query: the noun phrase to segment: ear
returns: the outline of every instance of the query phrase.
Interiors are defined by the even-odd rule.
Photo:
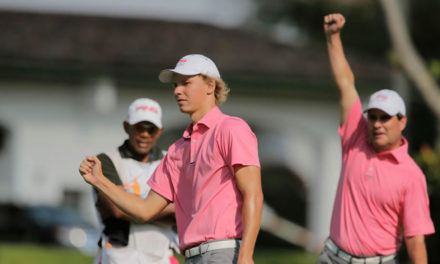
[[[401,131],[403,131],[406,127],[407,122],[407,118],[408,117],[404,116],[399,120],[400,130]]]
[[[124,131],[128,134],[129,134],[130,126],[125,120],[123,123],[123,125]]]
[[[209,79],[211,80],[207,81],[207,94],[213,94],[215,92],[216,84],[215,80],[213,79]]]
[[[158,130],[154,137],[158,139],[161,135],[163,131],[163,128],[162,128]]]

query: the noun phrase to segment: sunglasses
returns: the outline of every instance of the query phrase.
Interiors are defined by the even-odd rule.
[[[141,122],[136,124],[131,126],[131,127],[136,133],[140,133],[147,132],[152,136],[154,136],[159,130],[159,128],[152,123],[150,122]]]
[[[378,121],[383,122],[385,122],[391,119],[392,117],[392,116],[384,114],[382,115],[368,114],[368,120],[374,122]]]

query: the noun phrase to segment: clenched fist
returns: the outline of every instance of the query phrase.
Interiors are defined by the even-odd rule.
[[[94,186],[99,182],[100,178],[104,177],[102,172],[102,168],[100,160],[95,156],[89,156],[84,159],[81,163],[79,169],[79,171],[84,180],[88,183]]]
[[[330,14],[324,17],[324,31],[327,36],[329,36],[336,33],[339,33],[342,29],[343,28],[345,23],[345,19],[343,15],[338,13],[336,14]]]

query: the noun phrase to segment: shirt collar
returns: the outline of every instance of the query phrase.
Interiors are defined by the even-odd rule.
[[[402,136],[402,140],[401,138],[402,143],[400,147],[391,151],[387,151],[381,152],[376,155],[379,157],[383,157],[390,156],[394,158],[398,163],[402,163],[405,159],[408,154],[408,143],[405,137]]]
[[[194,130],[196,130],[202,125],[208,129],[218,122],[219,118],[222,116],[222,112],[220,110],[218,106],[217,106],[213,108],[200,119],[197,123],[188,125],[186,129],[183,134],[183,138],[189,138]]]
[[[206,114],[202,117],[202,119],[198,121],[195,125],[195,126],[199,126],[201,124],[205,125],[208,128],[212,127],[212,126],[218,122],[218,120],[222,114],[222,113],[218,107],[217,106],[212,109]]]

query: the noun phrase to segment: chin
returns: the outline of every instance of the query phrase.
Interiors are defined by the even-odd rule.
[[[141,148],[137,148],[136,147],[135,152],[140,155],[144,155],[148,154],[148,152],[152,149],[147,149],[143,148],[139,149]]]
[[[180,111],[183,113],[188,113],[186,114],[191,113],[189,112],[191,111],[186,108],[182,106],[183,107],[179,107]]]
[[[384,144],[377,140],[371,140],[371,144],[372,146],[376,151],[377,152],[383,151],[386,147],[386,144]]]
[[[373,146],[376,151],[376,152],[380,152],[387,151],[389,150],[389,146],[386,144],[379,144],[375,143],[374,145],[373,143]]]

